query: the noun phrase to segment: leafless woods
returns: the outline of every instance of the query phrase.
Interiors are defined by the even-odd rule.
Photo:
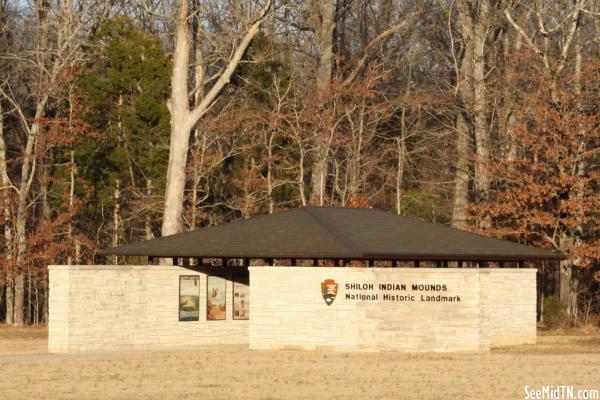
[[[47,264],[94,262],[97,249],[303,205],[370,206],[565,252],[570,259],[558,266],[540,265],[542,294],[559,293],[573,324],[599,312],[598,285],[599,136],[600,4],[591,0],[416,0],[246,0],[242,1],[186,0],[97,1],[89,0],[36,0],[29,3],[0,0],[0,192],[1,224],[0,318],[9,324],[37,323],[46,321],[48,291]]]

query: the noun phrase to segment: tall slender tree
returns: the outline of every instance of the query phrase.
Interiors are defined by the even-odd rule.
[[[188,87],[191,40],[190,13],[190,5],[187,0],[180,0],[175,22],[173,65],[171,83],[171,94],[168,106],[171,116],[171,131],[165,195],[165,204],[162,227],[162,235],[165,236],[182,231],[182,221],[186,175],[186,169],[190,137],[192,131],[199,121],[212,107],[223,89],[229,82],[245,52],[252,40],[257,34],[271,7],[271,0],[267,0],[261,5],[257,14],[250,20],[239,43],[234,48],[231,55],[223,66],[222,70],[208,80],[204,78],[204,71],[196,74],[195,86],[192,90]],[[189,93],[202,93],[197,103],[190,107]],[[197,58],[196,62],[201,64],[202,60]]]

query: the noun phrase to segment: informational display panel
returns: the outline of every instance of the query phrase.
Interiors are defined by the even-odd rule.
[[[249,286],[250,285],[235,281],[233,283],[233,320],[249,320]]]
[[[183,275],[179,277],[179,321],[199,321],[199,303],[200,277],[198,276]]]
[[[221,277],[208,275],[207,280],[207,320],[226,320],[226,280]]]

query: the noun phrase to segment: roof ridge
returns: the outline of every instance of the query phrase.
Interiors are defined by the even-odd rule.
[[[334,227],[326,221],[322,220],[323,216],[315,213],[311,210],[322,208],[329,208],[327,207],[318,207],[312,206],[310,207],[303,207],[302,209],[306,210],[307,213],[311,215],[311,217],[332,234],[335,239],[350,250],[360,256],[364,256],[363,251],[359,250],[353,242],[349,239],[341,232]],[[323,218],[327,220],[327,217]]]

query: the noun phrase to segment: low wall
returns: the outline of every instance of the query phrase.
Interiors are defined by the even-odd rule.
[[[143,348],[152,348],[203,345],[210,344],[248,344],[248,320],[233,320],[231,294],[233,277],[247,276],[247,268],[228,267],[226,271],[220,267],[193,269],[170,266],[49,266],[50,289],[49,308],[49,352],[67,352]],[[227,310],[225,321],[206,321],[206,281],[208,271],[211,275],[220,274],[226,279]],[[199,321],[179,321],[179,275],[199,276]]]
[[[535,343],[535,270],[502,269],[374,268],[256,267],[250,267],[251,296],[250,347],[254,349],[312,349],[319,348],[372,351],[387,350],[412,351],[487,351],[493,345]],[[332,279],[338,285],[335,298],[329,306],[323,295],[321,285]]]
[[[536,269],[490,269],[485,271],[489,276],[489,292],[490,342],[491,346],[505,346],[523,344],[536,344],[536,304],[537,300],[536,291]]]
[[[536,339],[536,270],[530,269],[382,268],[267,267],[221,267],[185,268],[170,266],[50,266],[49,333],[49,352],[66,352],[224,344],[247,344],[254,349],[313,349],[318,348],[354,351],[487,351],[490,347],[534,343]],[[199,321],[179,321],[180,275],[197,276],[199,280]],[[207,274],[225,277],[227,305],[225,320],[207,321]],[[233,320],[233,281],[247,283],[249,278],[250,320]]]

